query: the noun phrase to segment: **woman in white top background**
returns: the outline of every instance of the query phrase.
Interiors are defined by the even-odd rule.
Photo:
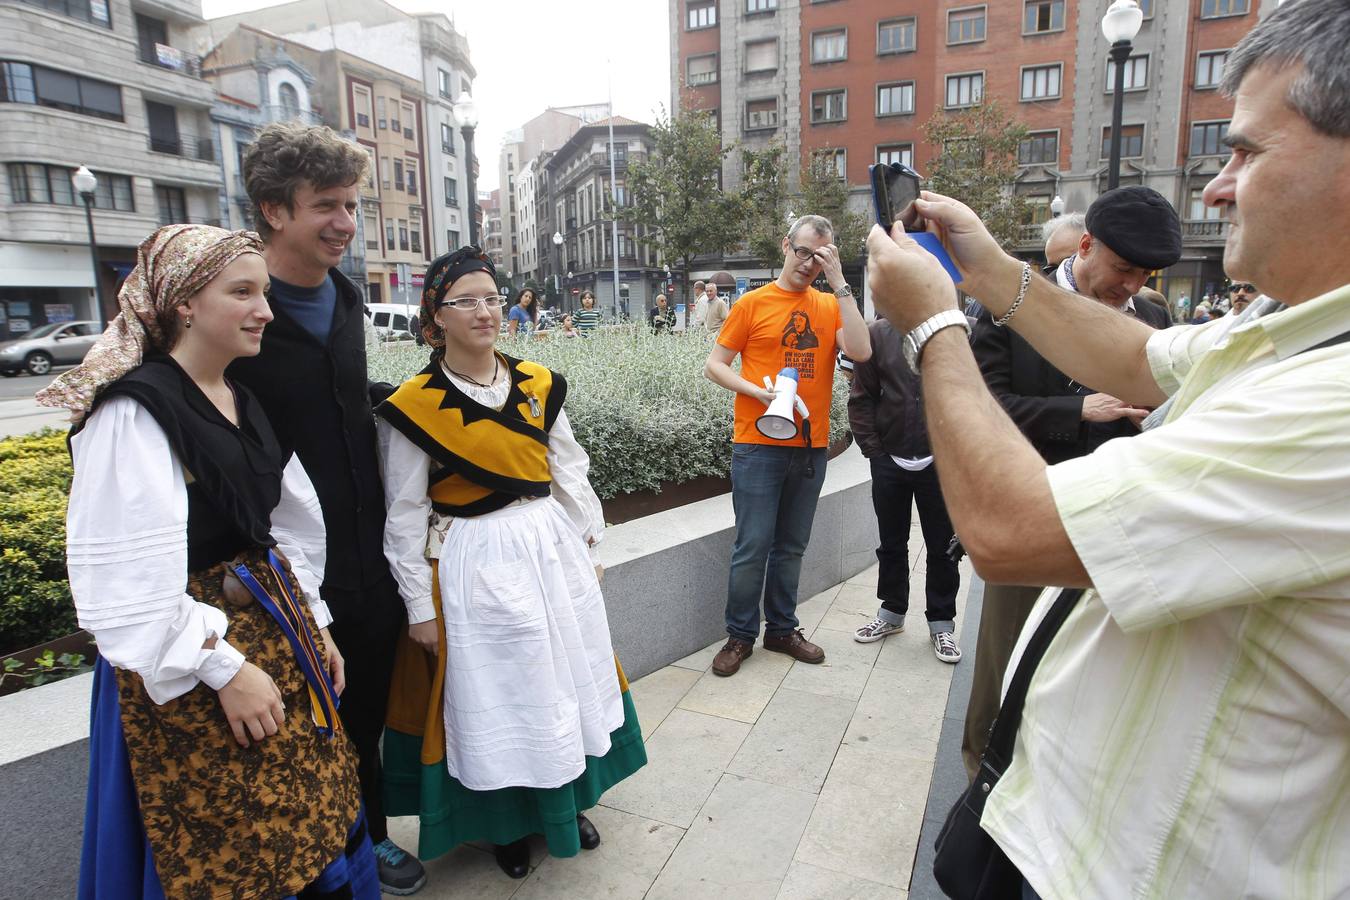
[[[98,646],[90,745],[91,766],[80,885],[80,897],[189,896],[278,897],[346,888],[352,897],[379,897],[374,859],[364,832],[354,754],[336,716],[344,663],[327,635],[328,612],[318,593],[325,560],[325,533],[317,498],[299,459],[283,450],[253,397],[223,375],[234,358],[257,353],[271,313],[265,295],[269,279],[257,234],[176,224],[156,231],[139,247],[137,265],[119,293],[120,313],[80,365],[39,394],[40,403],[70,408],[77,423],[71,438],[74,473],[67,519],[68,573],[80,624],[94,634]]]

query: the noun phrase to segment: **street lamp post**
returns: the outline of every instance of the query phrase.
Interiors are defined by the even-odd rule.
[[[1063,214],[1065,207],[1065,202],[1061,196],[1055,195],[1051,201],[1049,207],[1052,218],[1056,218]]]
[[[87,167],[82,165],[74,173],[71,178],[74,189],[81,197],[85,207],[88,237],[95,290],[95,319],[98,331],[102,332],[104,325],[104,300],[92,214],[98,182],[97,178]]]
[[[559,231],[555,231],[552,237],[552,242],[555,247],[558,260],[554,275],[555,286],[558,292],[559,298],[559,305],[565,312],[567,309],[566,297],[562,294],[561,273],[563,268],[562,255],[562,246],[564,242],[564,238]]]
[[[1110,156],[1108,175],[1108,190],[1119,187],[1122,138],[1121,131],[1122,127],[1125,68],[1132,51],[1132,41],[1142,25],[1143,14],[1136,0],[1114,0],[1102,18],[1101,27],[1103,34],[1110,45],[1110,57],[1115,66],[1114,77]]]
[[[474,133],[479,120],[476,107],[468,91],[462,91],[454,105],[454,116],[460,127],[465,145],[466,176],[469,199],[469,244],[479,246],[477,230],[477,215],[478,207],[476,194],[475,159],[473,145]]]

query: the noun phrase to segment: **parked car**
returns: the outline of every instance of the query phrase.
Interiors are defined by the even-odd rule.
[[[372,303],[366,305],[366,310],[381,341],[414,340],[414,331],[418,326],[419,304],[408,306],[400,304]]]
[[[91,321],[74,321],[43,325],[20,336],[0,343],[0,373],[10,378],[24,371],[38,376],[48,374],[54,366],[74,365],[81,362],[100,334],[98,323]]]

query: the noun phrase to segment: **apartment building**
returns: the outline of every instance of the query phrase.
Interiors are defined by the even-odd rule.
[[[479,205],[483,213],[482,248],[501,274],[509,281],[514,273],[504,256],[503,245],[502,192],[499,188],[489,191],[479,191]]]
[[[548,178],[548,199],[553,208],[551,217],[563,239],[563,308],[574,309],[581,290],[594,290],[598,308],[608,314],[641,316],[665,282],[658,254],[641,244],[642,228],[624,219],[624,208],[632,205],[625,181],[629,164],[647,158],[654,148],[649,126],[623,117],[613,117],[613,146],[610,142],[610,119],[583,126],[542,164]],[[611,198],[610,177],[611,154],[614,166],[618,218],[617,251],[618,289],[616,294],[614,274],[616,261],[612,219],[607,212]]]
[[[939,149],[925,144],[922,127],[931,116],[997,98],[1030,133],[1019,149],[1019,171],[1014,189],[1027,200],[1028,218],[1019,250],[1030,257],[1039,250],[1039,224],[1049,217],[1051,199],[1062,196],[1068,211],[1083,211],[1106,186],[1114,76],[1100,22],[1110,0],[1014,0],[980,3],[969,0],[914,0],[901,4],[877,0],[669,0],[672,40],[672,106],[678,109],[700,108],[714,114],[727,141],[753,148],[779,142],[802,164],[814,153],[828,154],[851,186],[859,209],[866,208],[866,166],[876,162],[903,161],[923,171]],[[1227,226],[1199,201],[1205,184],[1221,167],[1227,154],[1221,142],[1233,104],[1217,92],[1225,52],[1278,3],[1274,0],[1140,0],[1145,18],[1125,71],[1122,184],[1143,183],[1168,196],[1183,219],[1186,255],[1158,280],[1164,291],[1202,293],[1222,285],[1221,254]],[[739,160],[730,156],[722,177],[728,190],[739,186]]]
[[[400,91],[400,100],[414,102],[422,146],[416,158],[423,168],[417,182],[431,191],[419,193],[421,218],[425,229],[424,243],[431,258],[468,241],[473,203],[468,194],[467,165],[476,165],[465,160],[463,137],[454,116],[455,100],[463,94],[472,94],[476,72],[471,61],[468,40],[443,13],[410,14],[382,0],[297,0],[263,9],[213,19],[208,22],[216,37],[242,23],[261,28],[295,43],[321,51],[339,50],[408,79],[416,85]],[[394,107],[386,107],[383,118],[386,124],[397,118],[405,131],[412,119]],[[379,110],[372,110],[376,122]]]
[[[137,245],[156,227],[177,222],[218,222],[221,177],[209,115],[215,91],[201,76],[200,59],[189,51],[188,29],[202,21],[200,0],[62,0],[55,2],[0,0],[0,160],[6,175],[0,182],[0,339],[18,336],[49,322],[96,317],[95,278],[104,291],[103,321],[115,314],[116,287],[134,265]],[[71,175],[84,164],[98,177],[93,209],[97,263],[92,262],[83,201],[72,186]]]

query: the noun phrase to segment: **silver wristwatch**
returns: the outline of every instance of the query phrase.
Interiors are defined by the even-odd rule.
[[[854,296],[851,286],[846,284],[841,287],[833,291],[835,296],[841,298]]]
[[[926,344],[937,332],[948,327],[959,326],[970,332],[969,322],[964,313],[956,309],[949,309],[932,316],[907,334],[903,342],[903,352],[905,360],[914,373],[918,375],[921,355]]]

